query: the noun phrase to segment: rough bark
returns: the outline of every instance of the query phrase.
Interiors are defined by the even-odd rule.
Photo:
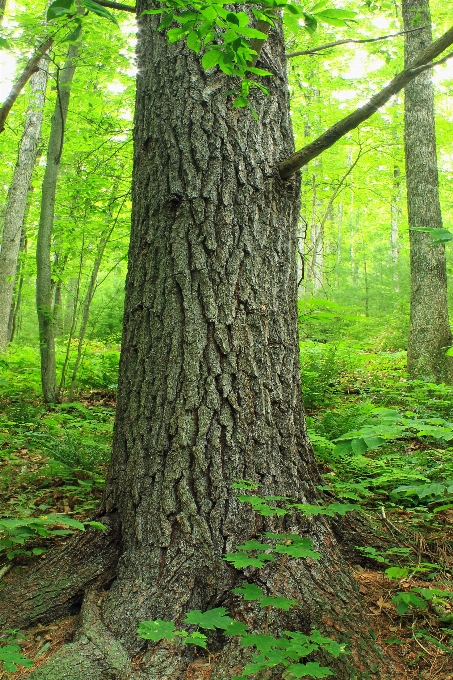
[[[41,129],[47,81],[47,73],[48,63],[47,59],[42,59],[39,64],[39,71],[34,74],[31,79],[31,96],[24,129],[18,152],[18,157],[9,191],[4,221],[2,243],[0,254],[0,351],[5,350],[8,340],[8,334],[10,314],[12,306],[14,285],[21,240],[22,229],[32,174],[36,159]]]
[[[36,297],[37,311],[39,326],[39,335],[41,362],[41,381],[44,400],[48,402],[53,402],[57,400],[58,392],[56,381],[55,348],[53,304],[52,294],[51,249],[56,189],[64,140],[65,126],[70,97],[70,87],[76,67],[75,63],[78,52],[78,45],[69,45],[67,59],[58,79],[58,88],[55,109],[52,119],[48,148],[45,174],[43,179],[40,218],[37,240],[37,276]]]
[[[265,613],[229,592],[245,579],[298,600],[301,606],[291,612],[274,611],[268,624],[271,632],[289,629],[307,631],[313,626],[349,643],[352,655],[329,662],[339,680],[382,679],[392,677],[369,635],[369,624],[361,610],[353,578],[344,562],[332,532],[322,517],[292,522],[293,528],[311,537],[322,560],[288,560],[277,575],[275,568],[235,570],[221,557],[242,542],[278,525],[274,519],[255,516],[248,506],[239,503],[231,485],[237,478],[259,481],[261,494],[279,494],[309,502],[317,499],[320,479],[305,429],[302,405],[297,329],[296,230],[299,211],[299,180],[281,181],[276,164],[293,150],[282,36],[273,32],[261,58],[264,65],[271,63],[276,76],[269,80],[270,97],[255,93],[252,101],[260,119],[230,107],[226,94],[231,84],[217,69],[204,74],[198,57],[179,44],[169,45],[163,35],[155,31],[156,17],[141,19],[136,113],[132,227],[114,446],[101,512],[119,516],[123,545],[116,579],[101,599],[90,593],[84,600],[79,638],[30,676],[30,680],[185,679],[194,651],[161,644],[147,646],[135,633],[139,621],[161,618],[181,624],[185,611],[222,606],[256,630],[262,629]],[[239,671],[245,655],[237,643],[217,639],[209,679],[228,679]],[[140,0],[137,13],[151,5]]]
[[[432,246],[430,233],[410,231],[411,293],[409,338],[408,343],[408,367],[410,376],[437,382],[451,382],[453,378],[453,357],[445,357],[445,351],[452,343],[448,313],[445,247],[441,245]],[[431,72],[427,71],[408,84],[405,91],[405,139],[407,199],[409,228],[442,228],[442,218],[439,196],[433,86]],[[405,41],[405,62],[410,65],[417,53],[431,45],[431,17],[427,0],[403,0],[402,7],[404,25],[407,30],[420,23],[426,26],[423,30],[407,33]]]

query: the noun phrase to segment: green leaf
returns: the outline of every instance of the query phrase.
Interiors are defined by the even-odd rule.
[[[258,650],[266,654],[270,651],[277,641],[273,636],[262,634],[248,634],[243,636],[241,640],[241,646],[246,647],[255,646]]]
[[[216,20],[218,14],[214,7],[210,5],[207,6],[200,10],[200,12],[205,18],[206,19],[212,21]],[[248,487],[232,487],[235,488],[250,488]]]
[[[317,11],[317,16],[324,19],[329,18],[348,20],[346,19],[353,20],[357,16],[357,12],[353,11],[338,9],[329,8],[321,11]]]
[[[261,543],[255,540],[250,540],[245,543],[237,546],[238,550],[245,551],[265,550],[269,549],[269,545]]]
[[[106,530],[107,528],[105,525],[99,522],[95,521],[89,521],[85,523],[86,525],[96,529],[102,530]]]
[[[328,2],[328,0],[321,0],[315,4],[310,10],[310,12],[316,12],[321,10],[325,8]]]
[[[169,43],[171,44],[176,42],[183,38],[185,36],[186,32],[183,28],[175,28],[173,29],[169,29],[167,32],[167,38]]]
[[[228,12],[225,17],[225,20],[229,23],[234,25],[235,26],[239,26],[240,24],[239,20],[236,14],[231,12]]]
[[[140,622],[137,633],[140,638],[147,639],[157,642],[163,639],[166,639],[170,641],[174,638],[177,633],[174,623],[170,621],[166,621],[159,619],[154,621],[146,621]]]
[[[244,583],[242,587],[233,589],[232,592],[239,595],[242,595],[245,601],[251,601],[260,599],[263,595],[263,590],[255,585],[254,584]]]
[[[201,47],[201,41],[197,31],[191,30],[193,31],[190,31],[187,37],[187,44],[189,48],[193,51],[197,53],[200,51]]]
[[[389,567],[389,568],[385,570],[385,573],[389,579],[402,579],[408,576],[409,571],[408,567],[397,567],[393,566],[395,567]]]
[[[93,0],[81,0],[81,3],[90,11],[97,15],[107,19],[113,23],[118,25],[116,18],[105,8],[97,3]]]
[[[363,455],[368,449],[368,447],[365,441],[362,437],[354,439],[351,442],[351,447],[353,452],[357,455]]]
[[[297,678],[306,677],[308,676],[314,678],[322,678],[333,675],[333,673],[329,668],[320,666],[318,662],[310,662],[306,664],[294,664],[288,667],[285,672],[285,677],[290,676]]]
[[[285,9],[287,9],[293,14],[297,16],[302,16],[303,14],[302,10],[300,6],[289,3],[285,4]]]
[[[9,47],[10,47],[8,42],[5,38],[1,37],[0,38],[0,49],[9,49]]]
[[[247,67],[247,71],[257,75],[260,76],[271,76],[274,75],[270,72],[259,68],[253,67]],[[268,500],[285,500],[285,497],[271,496],[270,497],[266,496],[267,501]]]
[[[188,644],[195,645],[206,649],[207,645],[207,636],[196,631],[183,639],[183,644],[187,645]]]
[[[73,42],[77,41],[80,37],[82,30],[82,23],[80,19],[76,19],[75,22],[76,22],[76,26],[74,30],[62,41],[64,42]]]
[[[326,506],[327,513],[331,516],[335,514],[339,514],[340,516],[344,516],[348,512],[359,511],[361,510],[360,506],[356,504],[352,504],[335,502]]]
[[[300,605],[297,601],[278,596],[275,597],[268,596],[261,598],[260,605],[261,607],[272,606],[277,609],[281,609],[287,611],[294,607]]]
[[[367,445],[368,450],[372,450],[378,448],[384,444],[385,443],[385,439],[379,436],[364,436],[363,439],[364,440],[366,445]]]
[[[55,0],[48,8],[46,17],[47,21],[51,21],[61,16],[69,14],[74,0]]]
[[[225,629],[234,621],[227,614],[227,610],[222,607],[220,608],[216,608],[203,613],[199,610],[193,610],[188,612],[184,621],[186,623],[197,625],[205,629],[214,629],[216,628]]]
[[[261,554],[254,557],[250,557],[247,553],[241,552],[236,553],[230,553],[225,555],[223,559],[227,561],[232,563],[235,568],[245,568],[249,566],[255,567],[259,569],[263,568],[266,562],[274,561],[275,558],[271,555],[267,554]]]
[[[174,18],[174,14],[172,12],[168,12],[170,13],[165,14],[157,28],[158,31],[163,30],[169,26],[172,22]],[[174,29],[179,31],[182,29]]]
[[[232,622],[224,629],[225,635],[236,636],[241,636],[245,635],[248,629],[248,626],[236,620],[232,620]]]
[[[61,515],[55,514],[53,515],[48,515],[41,520],[46,524],[55,525],[61,525],[69,527],[78,529],[85,532],[85,525],[81,522],[73,518],[71,518],[66,515]]]
[[[212,49],[204,54],[202,58],[202,65],[204,70],[208,70],[216,66],[219,62],[219,58],[220,54],[219,50]],[[246,487],[238,484],[236,485],[231,485],[235,488],[252,488],[250,487]]]
[[[311,35],[312,35],[316,32],[317,28],[317,21],[315,17],[311,15],[304,12],[303,14],[304,18],[305,26],[306,31]]]
[[[303,547],[305,546],[291,544],[289,545],[279,544],[274,548],[274,552],[287,555],[294,558],[303,558],[320,559],[321,555],[317,552],[313,550],[309,547]]]
[[[256,29],[244,27],[240,27],[237,32],[244,36],[245,37],[253,39],[260,39],[265,40],[267,39],[267,35]]]

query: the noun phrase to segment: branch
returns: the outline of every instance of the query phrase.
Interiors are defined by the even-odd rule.
[[[449,54],[440,61],[434,62],[433,60],[453,44],[453,26],[437,40],[424,50],[420,54],[410,66],[398,74],[388,85],[375,95],[364,105],[335,124],[315,140],[279,164],[279,171],[282,179],[287,179],[311,160],[333,145],[341,138],[369,118],[393,96],[403,89],[411,80],[424,71],[446,61],[453,54]]]
[[[311,55],[322,50],[328,49],[340,45],[353,43],[358,44],[374,42],[400,36],[413,31],[418,31],[428,27],[426,26],[422,26],[393,34],[372,38],[362,39],[346,39],[340,40],[302,51],[298,51],[286,54],[287,59],[299,56]]]
[[[53,38],[49,37],[37,50],[35,54],[32,56],[20,77],[13,86],[8,96],[0,109],[0,133],[4,131],[6,118],[20,93],[32,75],[38,71],[38,65],[43,56],[49,51],[53,43]]]
[[[124,5],[116,2],[112,2],[108,0],[96,0],[97,4],[101,5],[101,6],[117,10],[127,11],[136,14],[136,7],[132,6]]]

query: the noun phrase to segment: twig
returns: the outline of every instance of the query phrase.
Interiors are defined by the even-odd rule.
[[[340,40],[319,46],[306,50],[289,53],[285,54],[287,58],[293,58],[299,56],[311,55],[320,51],[341,45],[354,43],[355,44],[360,44],[374,42],[400,36],[413,31],[418,31],[428,27],[426,26],[420,26],[422,27],[413,28],[406,31],[403,31],[393,34],[386,35],[373,38],[361,39],[346,39]]]
[[[287,179],[313,159],[332,146],[340,139],[370,117],[380,108],[388,102],[390,98],[402,90],[408,83],[425,70],[443,63],[453,55],[452,52],[436,63],[435,59],[453,44],[453,26],[446,33],[420,53],[413,63],[407,68],[402,71],[384,88],[372,97],[366,104],[336,123],[314,141],[307,145],[279,164],[279,171],[282,179]]]

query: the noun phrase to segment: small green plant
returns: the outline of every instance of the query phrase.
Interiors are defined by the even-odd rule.
[[[47,538],[53,536],[64,536],[72,533],[72,529],[85,531],[86,527],[90,527],[98,529],[105,529],[105,526],[100,523],[95,521],[91,521],[83,523],[73,518],[63,515],[56,514],[35,518],[31,517],[19,518],[0,518],[0,557],[5,553],[8,560],[12,560],[17,555],[39,555],[46,551],[41,548],[33,548],[29,550],[19,546],[23,546],[32,539],[41,538]]]
[[[33,664],[33,660],[29,659],[23,655],[18,640],[25,638],[25,635],[20,631],[16,629],[10,629],[5,631],[6,637],[5,644],[0,644],[0,661],[5,671],[12,674],[18,670],[18,666],[22,666],[29,669]]]
[[[203,613],[199,610],[189,611],[183,622],[197,628],[193,631],[176,630],[173,622],[160,620],[141,622],[137,631],[139,637],[157,642],[164,639],[207,648],[208,635],[200,631],[220,629],[226,636],[238,636],[243,647],[251,647],[255,649],[251,662],[245,666],[240,676],[236,676],[233,680],[245,680],[249,676],[267,677],[266,673],[273,668],[282,667],[283,678],[322,678],[333,675],[332,670],[315,662],[302,663],[302,659],[321,649],[335,657],[346,652],[345,646],[328,637],[323,637],[319,630],[311,630],[308,635],[297,631],[284,631],[281,637],[270,636],[268,629],[270,610],[274,608],[287,611],[298,606],[298,602],[277,594],[284,564],[289,557],[319,559],[321,555],[315,551],[311,540],[298,534],[264,532],[259,540],[250,540],[237,547],[238,551],[224,555],[224,559],[238,569],[250,567],[261,569],[267,564],[279,560],[280,567],[273,591],[269,595],[255,584],[246,582],[231,591],[246,601],[255,601],[268,612],[262,633],[250,634],[246,623],[232,619],[225,608],[215,608]],[[239,494],[238,501],[251,504],[254,511],[263,516],[282,517],[295,509],[307,516],[344,514],[357,509],[357,505],[334,503],[325,506],[294,503],[282,496],[263,496]],[[241,480],[232,487],[252,492],[258,487],[252,483]],[[280,503],[281,508],[274,503]]]
[[[438,605],[448,600],[453,600],[453,592],[445,591],[435,588],[425,588],[419,587],[411,589],[409,592],[400,592],[391,600],[392,604],[395,604],[398,614],[403,615],[407,613],[410,608],[417,609],[426,610],[429,602],[434,605]]]

